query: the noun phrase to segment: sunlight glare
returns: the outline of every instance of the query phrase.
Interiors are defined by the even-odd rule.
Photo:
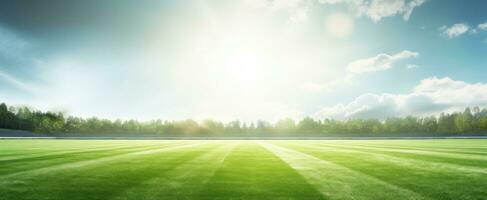
[[[231,77],[236,79],[241,82],[245,82],[246,84],[250,84],[250,82],[256,81],[261,72],[261,64],[259,60],[255,54],[248,50],[238,50],[232,55],[228,61],[227,68]]]

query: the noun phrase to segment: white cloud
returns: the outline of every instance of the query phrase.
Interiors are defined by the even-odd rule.
[[[455,24],[449,27],[445,26],[445,25],[439,28],[443,35],[451,39],[462,35],[468,33],[472,34],[476,34],[482,31],[483,31],[487,30],[487,22],[479,24],[477,26],[471,27],[468,24],[462,23]],[[486,40],[482,41],[485,42],[485,41]]]
[[[411,14],[415,8],[423,4],[425,0],[414,0],[410,1],[400,0],[374,0],[369,3],[367,8],[362,12],[369,17],[374,21],[380,21],[383,17],[394,16],[398,14],[402,14],[405,21],[409,20]]]
[[[479,29],[483,30],[487,30],[487,22],[480,24],[478,26]]]
[[[422,5],[426,0],[319,0],[320,3],[325,4],[331,4],[344,3],[348,4],[349,8],[357,14],[357,16],[362,16],[364,15],[376,22],[380,21],[382,18],[387,17],[398,15],[402,15],[403,19],[407,21],[410,17],[414,9]]]
[[[347,71],[346,75],[342,78],[337,78],[331,81],[324,83],[308,82],[302,85],[302,90],[313,93],[325,91],[330,91],[335,88],[341,85],[348,85],[353,84],[354,78],[360,74],[377,71],[381,71],[386,70],[392,68],[394,64],[400,61],[419,56],[419,53],[405,50],[393,55],[384,54],[380,54],[373,57],[357,60],[352,62],[347,65]],[[418,67],[417,65],[409,64],[406,68],[410,69]]]
[[[458,23],[449,27],[445,26],[440,27],[440,31],[446,36],[451,39],[452,38],[458,37],[466,33],[470,30],[470,27],[466,24],[462,23]]]
[[[410,17],[412,13],[415,8],[420,6],[426,1],[424,0],[414,0],[409,2],[404,10],[404,12],[403,19],[407,21]]]
[[[409,69],[412,69],[420,67],[418,65],[410,64],[406,67]]]
[[[267,0],[246,0],[246,3],[256,8],[264,8],[269,10],[272,12],[286,12],[289,16],[289,20],[297,23],[306,22],[308,19],[308,11],[312,4],[312,0],[275,0],[271,1]]]
[[[392,65],[397,62],[405,59],[417,57],[419,53],[405,50],[393,55],[384,54],[380,54],[373,57],[358,60],[350,63],[347,67],[348,72],[356,74],[368,72],[379,71],[385,70],[389,69],[393,67]]]
[[[302,8],[301,8],[294,10],[289,18],[292,22],[299,23],[306,22],[308,19],[308,8],[306,7]]]
[[[305,22],[308,18],[308,12],[315,2],[322,4],[326,4],[330,5],[335,4],[346,4],[349,8],[357,17],[366,16],[376,22],[380,21],[382,18],[401,15],[406,22],[410,17],[414,9],[422,5],[426,0],[316,0],[262,0],[246,0],[247,3],[257,8],[268,8],[272,11],[284,11],[288,12],[290,20],[294,22]]]
[[[314,115],[318,118],[334,118],[338,119],[357,118],[376,118],[383,119],[388,117],[414,115],[420,116],[437,114],[444,112],[460,111],[469,106],[487,106],[487,83],[470,83],[454,80],[448,77],[442,78],[432,77],[423,80],[414,88],[412,92],[404,94],[391,94],[387,93],[381,94],[364,94],[347,104],[340,104],[330,107],[325,107]]]

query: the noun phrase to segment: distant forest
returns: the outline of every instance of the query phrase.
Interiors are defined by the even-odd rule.
[[[206,120],[199,122],[190,119],[179,121],[168,121],[156,120],[144,122],[133,120],[117,120],[99,119],[95,117],[89,118],[83,118],[70,116],[66,117],[63,113],[45,112],[31,109],[27,107],[8,107],[4,102],[0,106],[0,128],[31,131],[41,133],[49,133],[55,135],[98,136],[102,135],[133,136],[400,136],[434,136],[487,134],[487,109],[473,108],[466,108],[463,112],[443,113],[438,116],[420,117],[413,116],[388,118],[384,120],[372,119],[359,119],[337,120],[330,119],[318,120],[308,117],[296,122],[289,118],[280,120],[273,124],[265,121],[258,121],[254,123],[243,123],[239,121],[234,121],[227,123],[211,120]]]

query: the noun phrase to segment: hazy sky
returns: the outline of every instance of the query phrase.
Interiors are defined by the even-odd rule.
[[[487,0],[284,0],[200,1],[98,0],[68,1],[62,0],[18,1],[0,1],[0,101],[13,105],[27,105],[44,110],[64,111],[72,115],[128,119],[204,119],[209,118],[226,121],[236,119],[247,121],[261,119],[273,121],[285,117],[300,118],[308,115],[318,118],[331,117],[340,119],[434,114],[462,109],[466,106],[487,106]]]

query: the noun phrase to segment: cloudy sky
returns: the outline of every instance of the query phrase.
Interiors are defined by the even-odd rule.
[[[104,0],[67,1],[61,0],[31,1],[0,1],[0,101],[13,105],[26,105],[45,110],[62,111],[72,115],[145,120],[157,118],[166,119],[204,119],[209,118],[226,121],[236,119],[247,121],[261,119],[272,121],[285,117],[300,118],[306,116],[318,118],[383,118],[392,116],[425,115],[461,110],[466,106],[487,106],[487,0],[275,0],[207,1],[201,0],[155,1]]]

